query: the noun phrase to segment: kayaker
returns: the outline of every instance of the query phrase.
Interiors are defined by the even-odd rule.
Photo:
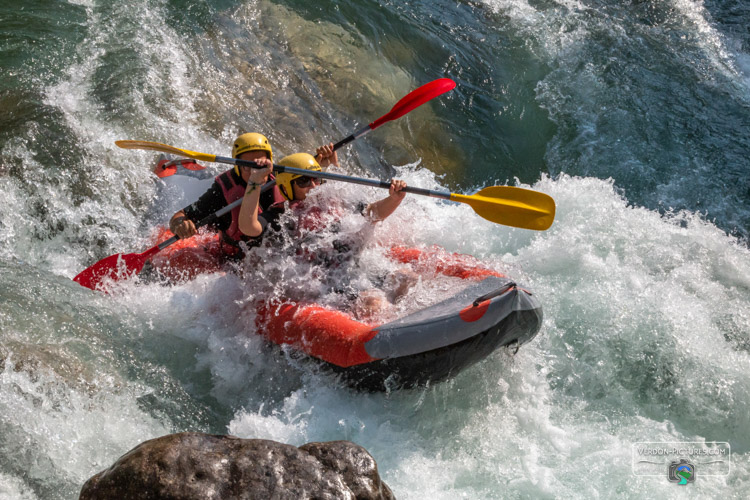
[[[197,201],[174,214],[169,223],[170,231],[182,239],[192,237],[197,233],[196,222],[214,213],[223,207],[241,197],[254,170],[248,167],[236,166],[217,176],[213,184]],[[273,151],[268,139],[260,133],[246,133],[237,137],[233,144],[232,157],[255,162],[259,165],[270,166],[273,161]],[[244,239],[238,228],[239,207],[221,217],[211,227],[221,233],[221,252],[227,257],[236,257],[242,255],[238,243]],[[273,203],[273,191],[269,191],[269,201],[266,205]]]
[[[263,217],[262,213],[263,209],[260,193],[260,188],[268,179],[272,172],[272,165],[267,165],[266,168],[253,170],[251,179],[247,183],[245,195],[239,214],[239,229],[245,235],[252,238],[261,236],[269,222],[269,217]],[[276,175],[276,180],[279,191],[286,201],[295,204],[304,200],[312,189],[321,184],[321,180],[315,177],[305,176],[283,172]],[[337,154],[333,149],[333,143],[319,147],[316,151],[316,157],[306,153],[298,153],[284,157],[278,165],[301,169],[318,171],[322,170],[321,165],[316,158],[320,158],[324,166],[333,165],[338,166],[338,159]],[[366,206],[362,213],[375,222],[382,221],[392,214],[398,207],[407,193],[402,191],[406,186],[406,182],[402,180],[392,179],[389,191],[389,196]],[[284,203],[275,203],[277,210],[271,211],[274,215],[283,209]]]
[[[247,237],[260,239],[269,225],[278,227],[274,221],[289,205],[294,206],[305,200],[311,190],[321,184],[321,180],[315,177],[283,172],[276,175],[276,182],[284,201],[268,207],[261,211],[262,207],[260,189],[272,172],[272,164],[265,168],[255,170],[248,181],[244,199],[239,214],[239,228]],[[354,310],[359,317],[365,318],[375,316],[386,309],[409,289],[416,280],[414,273],[407,270],[399,270],[384,279],[384,287],[390,290],[388,294],[378,289],[367,290],[359,293],[354,304]],[[403,190],[407,182],[392,178],[388,196],[380,200],[364,206],[361,213],[374,223],[384,220],[398,208],[406,194]],[[294,168],[318,171],[322,169],[316,158],[320,158],[325,165],[332,164],[338,166],[338,159],[332,143],[317,148],[315,157],[307,153],[298,153],[284,157],[278,164]]]

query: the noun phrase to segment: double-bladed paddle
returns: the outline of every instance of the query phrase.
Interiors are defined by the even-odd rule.
[[[403,192],[426,196],[468,204],[482,217],[490,221],[507,226],[536,230],[546,230],[553,224],[556,209],[554,200],[547,194],[527,189],[509,186],[495,186],[487,187],[474,194],[467,195],[407,186]],[[255,162],[230,158],[226,158],[182,149],[159,143],[140,141],[116,141],[117,146],[127,149],[146,149],[165,152],[192,158],[251,167],[255,166]],[[286,172],[306,176],[389,189],[391,182],[362,178],[327,172],[301,169],[274,164],[273,169],[276,173]]]
[[[72,279],[87,288],[95,289],[107,279],[114,281],[137,274],[142,270],[146,262],[155,254],[177,241],[179,239],[175,236],[141,253],[117,254],[104,258],[86,269]],[[414,90],[401,99],[388,113],[342,140],[333,145],[335,150],[388,122],[398,118],[436,97],[455,88],[456,84],[451,79],[441,78],[428,83]],[[189,151],[158,143],[143,141],[115,141],[118,146],[127,149],[141,149],[159,151],[184,156],[202,161],[254,166],[253,162]],[[209,224],[242,203],[242,198],[211,215],[196,223],[196,228]],[[263,192],[273,186],[273,180],[263,186]],[[276,171],[280,171],[279,166],[275,166]]]

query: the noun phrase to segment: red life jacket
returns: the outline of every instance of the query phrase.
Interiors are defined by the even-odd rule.
[[[236,182],[235,177],[233,173],[237,171],[233,168],[221,174],[215,178],[222,190],[226,203],[229,204],[243,197],[247,186],[245,182],[240,183]],[[223,243],[224,251],[230,255],[236,254],[239,250],[237,243],[246,238],[239,228],[239,216],[241,205],[232,209],[231,214],[232,220],[229,228],[224,232]],[[285,199],[279,190],[278,186],[273,186],[273,205],[284,202]],[[263,214],[263,209],[262,204],[259,203],[258,214]],[[273,174],[269,178],[274,179]]]

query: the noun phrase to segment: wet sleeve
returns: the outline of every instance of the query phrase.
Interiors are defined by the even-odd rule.
[[[217,182],[214,182],[209,189],[197,201],[183,209],[186,217],[194,222],[197,222],[223,208],[226,204],[222,189]],[[212,225],[215,229],[224,230],[228,229],[231,224],[231,212],[223,216]]]
[[[366,216],[366,209],[369,204],[362,201],[359,201],[355,206],[355,211],[356,213],[360,213],[361,215]]]

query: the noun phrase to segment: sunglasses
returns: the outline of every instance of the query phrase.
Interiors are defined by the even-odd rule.
[[[316,185],[320,185],[326,182],[325,180],[319,178],[307,176],[301,176],[301,177],[294,179],[294,181],[298,187],[302,188],[306,188],[310,186],[314,183]]]

